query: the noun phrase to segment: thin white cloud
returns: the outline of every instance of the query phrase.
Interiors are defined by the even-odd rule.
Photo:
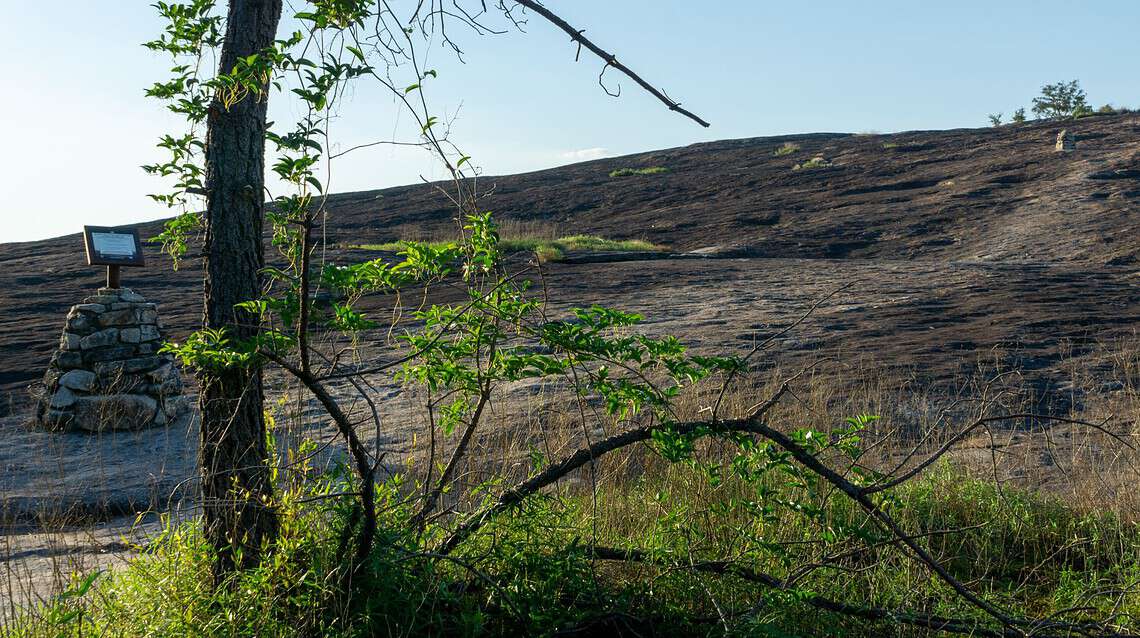
[[[600,147],[589,148],[564,152],[560,154],[561,158],[568,161],[576,162],[592,160],[603,158],[611,155],[608,149]]]

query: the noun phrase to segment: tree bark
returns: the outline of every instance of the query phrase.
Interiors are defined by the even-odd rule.
[[[264,155],[267,97],[264,91],[259,95],[249,94],[227,108],[216,95],[207,118],[206,169],[207,208],[205,245],[204,324],[208,329],[226,329],[231,339],[246,339],[258,332],[258,318],[234,307],[238,303],[258,298],[261,291],[261,270],[264,264],[262,225],[264,210]],[[262,379],[260,368],[233,368],[222,370],[204,370],[199,373],[201,424],[199,455],[201,472],[204,533],[216,552],[215,581],[235,570],[256,564],[266,543],[276,537],[277,515],[270,504],[273,488],[267,464]],[[245,57],[268,48],[274,41],[282,9],[282,0],[230,0],[225,39],[220,57],[219,74],[230,74],[238,57]]]

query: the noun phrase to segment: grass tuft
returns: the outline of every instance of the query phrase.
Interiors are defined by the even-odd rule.
[[[774,156],[785,156],[800,150],[800,145],[791,142],[787,142],[773,151]]]
[[[817,156],[808,161],[796,164],[793,168],[793,170],[806,170],[824,168],[833,166],[833,163],[820,156]]]
[[[553,239],[530,237],[503,238],[499,240],[499,248],[504,253],[533,252],[541,262],[555,262],[563,260],[567,252],[662,252],[669,250],[664,246],[644,240],[614,240],[592,235],[579,234]],[[350,246],[355,249],[395,252],[404,251],[405,241],[376,244],[363,244]],[[435,240],[420,243],[437,250],[450,246],[454,246],[454,242]]]
[[[642,175],[652,175],[668,173],[670,169],[660,166],[654,166],[643,168],[621,168],[613,170],[608,174],[611,178],[631,176]]]

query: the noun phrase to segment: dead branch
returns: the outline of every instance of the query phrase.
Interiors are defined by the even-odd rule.
[[[576,29],[560,17],[533,0],[514,0],[518,4],[536,13],[569,35],[572,40],[583,46],[605,62],[604,72],[605,68],[612,67],[630,78],[645,90],[667,106],[670,110],[680,114],[707,128],[711,124],[684,108],[677,102],[668,97],[665,93],[651,85],[635,72],[617,60],[616,56],[602,49],[583,35],[584,30]]]

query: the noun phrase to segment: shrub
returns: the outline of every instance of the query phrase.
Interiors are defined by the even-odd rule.
[[[800,150],[800,146],[797,144],[789,142],[785,142],[772,153],[776,156],[785,156]]]
[[[1085,92],[1081,88],[1077,79],[1067,83],[1063,82],[1043,86],[1039,97],[1033,99],[1033,113],[1039,117],[1046,119],[1062,119],[1079,117],[1092,112],[1087,103]]]
[[[833,166],[831,162],[820,156],[817,156],[806,162],[796,164],[792,170],[814,169],[825,168]]]
[[[996,127],[1001,126],[1002,122],[1003,113],[1000,112],[995,114],[989,114],[988,116],[991,126]]]
[[[630,167],[615,169],[609,173],[609,177],[622,177],[640,175],[649,175],[662,174],[670,172],[668,168],[660,166],[640,168],[628,168]]]
[[[1021,124],[1026,121],[1025,108],[1019,108],[1015,110],[1011,118],[1011,122],[1015,124]]]

